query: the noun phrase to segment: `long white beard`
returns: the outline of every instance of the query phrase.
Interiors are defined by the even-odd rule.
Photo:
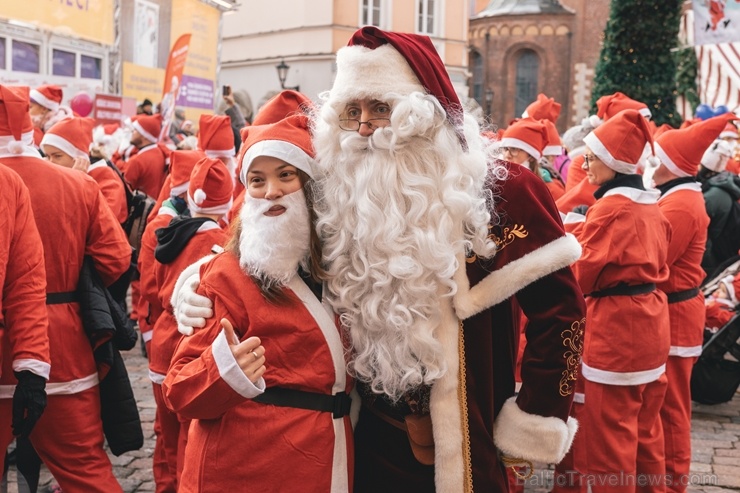
[[[350,367],[357,378],[370,384],[373,391],[397,399],[410,390],[435,381],[446,371],[442,348],[434,334],[441,320],[440,297],[452,297],[457,289],[452,277],[458,266],[457,255],[470,249],[489,257],[493,252],[493,244],[487,239],[489,216],[485,186],[487,161],[477,129],[466,133],[471,149],[467,155],[462,152],[457,136],[444,122],[444,116],[429,101],[417,99],[394,106],[393,115],[403,117],[403,123],[375,131],[370,139],[353,132],[340,132],[335,125],[336,112],[325,105],[315,130],[314,144],[319,161],[319,181],[321,193],[318,227],[329,275],[329,301],[350,333],[353,352]]]
[[[304,193],[302,189],[276,200],[258,199],[245,194],[245,200],[240,212],[242,231],[239,240],[240,264],[244,271],[258,279],[267,287],[286,285],[296,273],[299,266],[306,261],[310,246],[310,220]],[[265,212],[275,205],[282,205],[287,209],[279,216],[264,216]]]

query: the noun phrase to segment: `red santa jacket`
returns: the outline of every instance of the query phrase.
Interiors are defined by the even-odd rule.
[[[13,371],[29,371],[48,379],[50,371],[50,364],[46,299],[46,279],[43,250],[31,207],[29,192],[18,175],[0,164],[0,180],[3,190],[0,197],[0,283],[3,292],[0,301],[0,362],[7,360]]]
[[[124,177],[133,189],[141,190],[149,196],[154,198],[158,197],[160,191],[165,179],[166,173],[166,157],[164,152],[159,145],[153,144],[148,146],[141,148],[136,155],[129,159],[123,169]]]
[[[106,284],[110,284],[126,272],[130,264],[131,250],[124,232],[108,207],[95,181],[87,175],[74,170],[54,165],[27,152],[21,156],[4,158],[2,162],[19,174],[29,190],[34,215],[44,249],[47,287],[47,303],[49,322],[49,345],[53,364],[47,389],[48,394],[74,394],[97,385],[98,375],[90,343],[82,327],[79,304],[74,299],[84,255],[92,257],[96,268]],[[1,380],[3,384],[12,384],[5,371]]]
[[[577,206],[581,205],[592,206],[596,199],[593,194],[598,188],[598,187],[589,183],[585,178],[565,192],[562,196],[556,199],[556,204],[559,211],[563,214],[567,214],[573,210]]]
[[[126,200],[126,193],[123,183],[120,178],[112,168],[103,160],[92,163],[88,169],[88,173],[98,184],[106,202],[116,218],[121,224],[125,222],[128,216],[128,208]]]
[[[157,298],[163,311],[156,321],[152,332],[151,347],[149,355],[149,375],[153,382],[161,384],[170,365],[176,347],[181,335],[178,331],[177,322],[174,316],[172,304],[170,300],[177,280],[181,272],[192,263],[213,252],[214,246],[220,249],[225,244],[228,234],[215,222],[209,220],[201,225],[174,260],[168,263],[162,263],[155,259],[154,266],[154,273]],[[157,248],[163,247],[159,242]]]
[[[669,356],[693,357],[701,355],[705,322],[705,311],[704,298],[698,289],[705,276],[701,263],[706,246],[709,221],[700,185],[692,178],[673,180],[660,188],[662,195],[658,202],[661,211],[671,225],[672,234],[668,249],[667,264],[670,271],[670,278],[657,286],[668,295],[669,316],[671,333],[671,344]],[[673,301],[686,294],[689,290],[696,290],[695,295],[689,299]]]
[[[729,322],[736,314],[734,306],[730,300],[709,298],[708,297],[705,308],[706,322],[705,320],[706,327],[713,330],[721,328]]]
[[[253,491],[273,491],[279,482],[281,490],[306,491],[308,479],[311,491],[334,492],[351,491],[352,443],[349,416],[334,419],[331,413],[259,403],[251,400],[265,388],[280,387],[331,395],[351,390],[352,381],[346,375],[343,344],[333,317],[298,275],[285,288],[291,302],[278,306],[267,302],[256,285],[242,270],[236,257],[229,253],[221,253],[202,266],[199,292],[213,300],[214,317],[208,320],[205,328],[180,341],[163,386],[166,401],[173,411],[192,420],[179,492],[218,492],[243,490],[246,483]],[[219,322],[222,317],[232,322],[240,340],[257,335],[266,349],[265,380],[255,387],[235,363]]]
[[[612,180],[611,187],[604,193],[604,185],[598,190],[604,194],[587,211],[584,221],[572,222],[566,217],[566,228],[574,233],[583,247],[583,255],[574,265],[574,271],[587,300],[589,328],[585,337],[582,371],[584,377],[590,381],[616,385],[638,385],[656,380],[664,373],[670,345],[670,333],[666,295],[658,289],[642,294],[595,297],[598,292],[625,283],[631,286],[635,285],[662,284],[668,280],[669,273],[666,261],[671,232],[670,225],[660,211],[656,201],[660,192],[640,190],[641,178],[638,174]]]
[[[586,179],[586,173],[582,167],[585,160],[584,155],[580,155],[573,158],[572,159],[569,165],[565,187],[566,192],[569,191],[577,185]]]

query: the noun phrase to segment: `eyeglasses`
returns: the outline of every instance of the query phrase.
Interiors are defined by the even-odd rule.
[[[386,118],[374,118],[366,121],[362,121],[355,119],[339,119],[339,126],[342,130],[349,131],[358,131],[363,123],[371,130],[374,130],[386,126],[390,124],[390,119]]]
[[[588,154],[584,155],[584,163],[587,165],[585,166],[590,166],[590,164],[598,159],[595,155],[591,154]]]
[[[520,149],[512,147],[501,147],[501,150],[502,154],[509,153],[512,157],[516,157],[519,153]]]

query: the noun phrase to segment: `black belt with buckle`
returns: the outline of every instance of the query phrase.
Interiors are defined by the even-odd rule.
[[[351,404],[351,399],[347,393],[343,392],[332,395],[279,387],[271,387],[266,389],[264,393],[251,399],[254,401],[265,404],[270,404],[283,407],[289,407],[326,412],[331,412],[334,418],[340,418],[349,415]]]

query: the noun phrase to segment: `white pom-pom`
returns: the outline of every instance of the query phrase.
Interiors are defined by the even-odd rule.
[[[15,154],[18,155],[22,154],[24,149],[24,145],[22,141],[16,140],[12,141],[8,144],[8,150],[11,154]]]
[[[661,163],[660,159],[653,155],[647,157],[647,163],[651,168],[656,168],[661,165]]]
[[[600,126],[604,121],[596,115],[593,115],[589,116],[589,122],[592,128],[596,128]]]
[[[194,194],[193,199],[196,204],[196,205],[200,205],[206,200],[207,196],[204,190],[202,189],[197,189]]]

